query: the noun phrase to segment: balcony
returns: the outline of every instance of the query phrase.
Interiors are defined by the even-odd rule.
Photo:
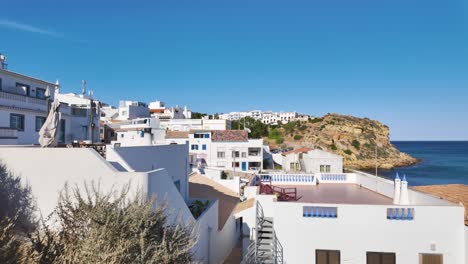
[[[47,99],[43,99],[32,97],[25,95],[8,92],[4,91],[0,91],[0,105],[13,107],[33,109],[34,110],[38,110],[47,111],[48,103]]]
[[[16,139],[17,137],[17,130],[12,128],[6,127],[0,127],[0,139]]]

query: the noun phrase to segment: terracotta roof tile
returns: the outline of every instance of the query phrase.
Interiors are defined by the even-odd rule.
[[[244,130],[216,130],[212,131],[212,141],[217,142],[247,142],[248,140],[248,132]]]
[[[166,133],[166,137],[167,139],[172,138],[188,138],[189,132],[187,131],[167,131]]]
[[[418,191],[424,192],[440,197],[447,200],[451,202],[457,203],[461,202],[465,207],[465,225],[468,225],[468,185],[458,184],[451,184],[447,185],[439,185],[419,186],[411,187]]]
[[[302,147],[304,148],[301,148],[297,149],[282,153],[283,157],[284,156],[295,153],[306,153],[314,149],[308,148]]]

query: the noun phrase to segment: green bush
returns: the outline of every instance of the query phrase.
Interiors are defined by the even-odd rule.
[[[351,155],[352,153],[352,151],[348,149],[343,151],[345,152],[344,153],[348,154],[346,155]]]
[[[293,121],[288,123],[284,125],[283,124],[283,128],[286,134],[289,134],[294,132],[295,128],[297,125],[297,121]]]
[[[335,151],[337,150],[337,148],[335,144],[331,144],[333,145],[330,145],[330,148]]]
[[[282,138],[282,132],[277,129],[271,129],[269,132],[268,138],[271,139],[277,140],[281,138]]]
[[[276,144],[282,144],[284,141],[284,139],[282,138],[278,138],[275,140]]]
[[[352,145],[355,149],[359,150],[360,148],[360,142],[356,140],[354,140],[352,141]]]
[[[295,140],[299,140],[303,138],[303,136],[301,135],[294,135],[293,139]]]
[[[313,119],[309,118],[309,122],[314,123],[318,123],[323,121],[323,118],[315,118]]]
[[[299,127],[299,130],[303,131],[307,129],[307,126],[303,125]]]

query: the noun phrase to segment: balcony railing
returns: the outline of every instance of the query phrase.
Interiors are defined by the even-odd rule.
[[[348,179],[347,174],[335,174],[331,173],[323,174],[323,172],[320,176],[320,182],[346,182]]]
[[[28,96],[24,95],[18,94],[2,91],[0,91],[0,99],[3,99],[16,101],[21,102],[34,104],[47,106],[47,99],[42,99]]]
[[[12,128],[4,127],[0,127],[0,139],[3,138],[3,139],[8,138],[17,138],[17,130]]]
[[[415,211],[414,208],[387,208],[387,219],[392,220],[413,220]]]
[[[327,218],[338,218],[338,208],[336,207],[332,207],[312,206],[304,206],[303,209],[303,217]]]
[[[277,174],[265,175],[261,174],[257,176],[259,176],[262,182],[267,182],[271,181],[272,183],[281,184],[301,184],[299,183],[308,184],[315,184],[314,178],[314,174]]]

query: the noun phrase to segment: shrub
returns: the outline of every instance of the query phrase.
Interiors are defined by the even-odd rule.
[[[355,149],[359,150],[360,148],[360,142],[356,140],[354,140],[352,141],[352,145]]]
[[[294,135],[293,139],[295,140],[299,140],[303,138],[303,136],[301,135]]]
[[[25,262],[44,263],[187,263],[192,262],[193,256],[190,250],[195,243],[193,226],[169,222],[165,205],[156,204],[155,198],[150,200],[137,194],[134,198],[127,196],[129,189],[129,185],[125,187],[119,192],[112,191],[104,194],[99,190],[99,186],[85,186],[86,193],[82,193],[77,187],[71,190],[66,185],[60,196],[59,203],[52,216],[58,222],[53,228],[44,224],[42,230],[33,234],[27,255],[29,259]]]
[[[282,137],[282,133],[279,130],[275,129],[271,129],[269,132],[268,138],[271,139],[277,140],[278,139]]]
[[[275,140],[276,144],[281,144],[285,141],[284,140],[283,138],[279,138]]]
[[[333,145],[330,145],[330,148],[335,151],[337,150],[337,148],[335,144],[331,144]]]
[[[287,134],[293,133],[297,124],[297,121],[293,121],[291,122],[286,123],[288,124],[283,125],[283,127],[285,131],[286,135]]]
[[[309,118],[309,122],[314,123],[318,123],[323,121],[323,118],[312,118],[314,119]]]
[[[220,174],[221,179],[227,179],[228,177],[227,173],[225,171],[221,171],[221,176]]]
[[[307,129],[307,126],[303,125],[301,126],[300,126],[299,130],[303,131]]]
[[[348,154],[346,155],[351,155],[352,153],[352,151],[348,149],[343,151],[345,152],[344,153]]]

